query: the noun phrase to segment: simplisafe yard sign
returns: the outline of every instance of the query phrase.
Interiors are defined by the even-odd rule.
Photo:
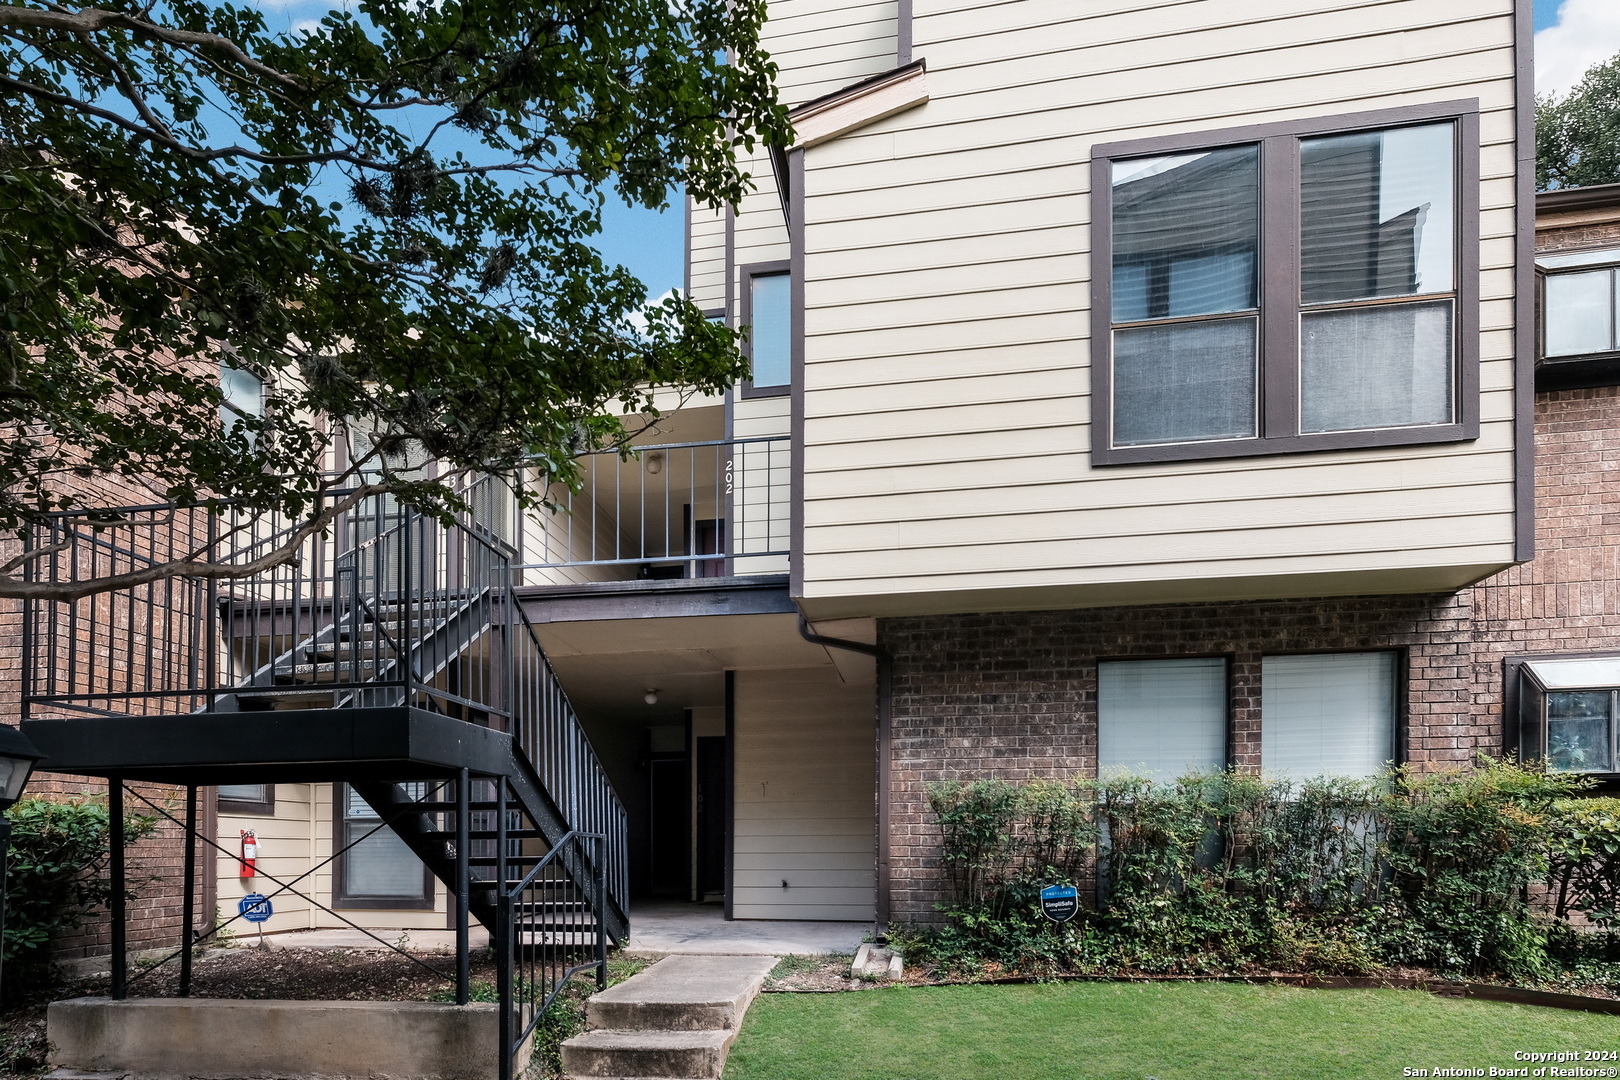
[[[1040,895],[1040,904],[1042,912],[1048,919],[1058,923],[1063,923],[1072,919],[1078,911],[1078,892],[1074,886],[1064,885],[1055,885],[1042,888]]]
[[[252,893],[242,897],[239,903],[239,913],[246,920],[253,923],[262,923],[268,920],[273,914],[273,908],[270,900],[262,894]]]

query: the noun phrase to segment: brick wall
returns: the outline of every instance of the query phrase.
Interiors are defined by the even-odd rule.
[[[1500,751],[1500,722],[1477,708],[1468,593],[1452,596],[1407,596],[1149,606],[1073,611],[892,619],[880,621],[880,639],[894,654],[892,826],[892,916],[897,920],[931,920],[939,893],[939,829],[925,806],[928,782],[993,776],[1012,780],[1096,774],[1097,659],[1137,659],[1218,654],[1230,657],[1232,755],[1240,768],[1259,768],[1261,657],[1267,653],[1405,649],[1409,692],[1405,756],[1419,768],[1471,763],[1477,753]]]

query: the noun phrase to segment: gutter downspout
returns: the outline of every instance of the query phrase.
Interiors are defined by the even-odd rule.
[[[873,657],[877,668],[877,801],[876,845],[877,873],[875,903],[876,939],[879,944],[886,944],[890,915],[890,775],[892,759],[892,655],[881,646],[821,635],[812,631],[803,613],[798,616],[798,632],[808,642],[830,648],[837,648]]]

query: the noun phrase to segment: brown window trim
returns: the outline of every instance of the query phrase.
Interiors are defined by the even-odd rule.
[[[331,896],[333,909],[350,910],[417,910],[430,911],[436,907],[435,877],[424,862],[423,866],[424,885],[422,898],[400,897],[372,897],[347,894],[345,887],[348,853],[343,851],[334,860]],[[332,789],[333,851],[341,851],[346,843],[345,833],[347,785],[341,782],[333,782]]]
[[[739,269],[742,285],[739,301],[739,326],[752,326],[752,278],[760,276],[787,275],[791,276],[793,267],[791,260],[777,260],[766,262],[743,264]],[[743,381],[739,389],[741,399],[787,396],[791,391],[792,367],[790,363],[789,383],[756,386],[750,378]],[[744,351],[752,364],[752,340],[744,344]]]
[[[220,794],[216,801],[218,811],[224,813],[273,815],[275,811],[275,784],[268,784],[269,799],[262,801],[233,799]]]
[[[1093,147],[1091,175],[1092,269],[1091,346],[1092,465],[1107,465],[1231,458],[1288,453],[1470,441],[1479,437],[1479,101],[1471,99],[1104,144]],[[1454,380],[1456,419],[1447,424],[1320,433],[1298,433],[1298,257],[1297,253],[1298,153],[1278,151],[1302,138],[1449,120],[1457,124],[1457,199]],[[1262,194],[1258,438],[1122,447],[1112,446],[1112,162],[1116,159],[1271,142],[1273,149],[1261,153]],[[1291,191],[1289,200],[1265,198],[1266,187]]]

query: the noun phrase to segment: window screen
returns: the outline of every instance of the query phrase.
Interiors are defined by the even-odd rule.
[[[1396,710],[1396,653],[1375,652],[1265,657],[1262,661],[1262,767],[1269,773],[1300,778],[1315,776],[1369,776],[1380,772],[1393,757]]]
[[[1100,662],[1099,666],[1098,703],[1098,756],[1100,772],[1127,772],[1166,782],[1189,772],[1219,770],[1227,764],[1227,665],[1223,658]]]

